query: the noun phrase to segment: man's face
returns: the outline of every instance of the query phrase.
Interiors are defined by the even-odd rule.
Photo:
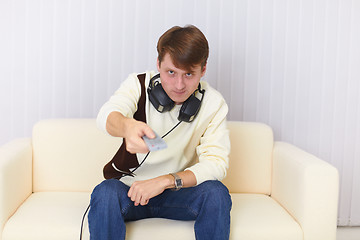
[[[189,98],[192,93],[196,90],[199,84],[201,77],[204,76],[206,69],[206,64],[202,69],[200,64],[191,69],[191,72],[177,68],[176,68],[171,59],[170,54],[166,53],[161,64],[157,60],[157,67],[161,77],[161,84],[163,88],[169,97],[177,104],[181,104]]]

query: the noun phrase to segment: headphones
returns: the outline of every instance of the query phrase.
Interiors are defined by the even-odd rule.
[[[167,94],[163,88],[160,81],[160,74],[157,74],[150,79],[149,85],[147,89],[148,96],[150,101],[156,110],[161,113],[163,112],[170,111],[174,107],[175,103]],[[201,84],[199,83],[198,89],[194,91],[194,93],[183,103],[179,113],[178,120],[180,121],[189,122],[193,121],[197,114],[200,108],[205,93],[205,89],[201,89]],[[201,93],[201,100],[195,96],[197,92]]]

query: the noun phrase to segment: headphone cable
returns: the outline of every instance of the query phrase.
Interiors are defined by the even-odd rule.
[[[183,121],[180,120],[174,127],[161,137],[161,138],[165,138],[168,134],[172,132],[175,128],[179,126],[179,124]]]

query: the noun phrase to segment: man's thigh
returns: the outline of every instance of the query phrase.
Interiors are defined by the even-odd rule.
[[[197,186],[188,188],[183,188],[177,191],[169,190],[171,189],[166,190],[161,194],[157,196],[150,200],[148,204],[145,208],[148,208],[148,213],[153,217],[165,218],[177,220],[196,220],[197,216],[199,215],[200,211],[204,210],[203,207],[209,207],[208,203],[209,201],[217,205],[217,201],[216,199],[220,198],[227,199],[229,205],[231,205],[231,199],[228,190],[221,182],[217,181],[207,181]],[[207,201],[207,204],[204,202]]]

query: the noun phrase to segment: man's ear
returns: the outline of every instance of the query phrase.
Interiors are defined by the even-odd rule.
[[[204,76],[206,71],[207,63],[202,67],[201,77],[203,77]]]
[[[157,59],[157,69],[159,73],[160,71],[160,62],[158,58]]]

